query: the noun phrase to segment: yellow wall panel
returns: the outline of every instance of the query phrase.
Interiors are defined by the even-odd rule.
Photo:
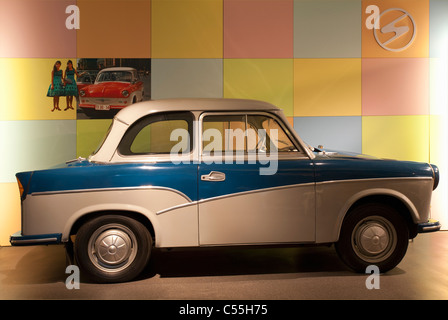
[[[21,58],[17,59],[9,58],[0,59],[0,120],[41,120],[64,119],[76,119],[76,110],[70,110],[64,111],[66,107],[66,97],[60,97],[60,108],[62,111],[56,111],[52,112],[53,106],[53,98],[45,96],[51,83],[51,72],[56,61],[61,60],[61,69],[64,70],[69,59],[29,59]],[[71,59],[75,65],[77,59]]]
[[[293,59],[224,59],[224,98],[239,98],[260,100],[270,102],[283,110],[287,116],[293,116]]]
[[[0,183],[0,191],[2,206],[0,217],[0,246],[5,246],[10,245],[9,240],[9,236],[14,233],[21,230],[21,218],[20,199],[18,187],[17,183]]]
[[[361,59],[294,59],[294,116],[361,116]]]
[[[77,156],[86,158],[90,155],[99,147],[105,136],[112,122],[112,119],[91,119],[87,120],[77,120]]]
[[[152,58],[223,58],[223,4],[222,0],[152,0],[152,23],[151,28],[152,32],[151,37]]]
[[[382,158],[427,162],[429,161],[429,143],[430,139],[429,134],[429,116],[366,116],[362,118],[362,153]]]

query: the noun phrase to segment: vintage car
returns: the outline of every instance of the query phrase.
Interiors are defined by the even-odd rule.
[[[123,108],[132,104],[143,100],[144,94],[144,86],[139,77],[136,69],[127,67],[114,67],[101,70],[97,75],[94,83],[79,89],[79,106],[88,117],[103,117],[106,115],[114,115]]]
[[[146,267],[153,248],[265,245],[334,244],[341,259],[355,271],[364,272],[369,265],[376,265],[383,273],[393,268],[401,261],[407,250],[409,239],[415,238],[419,232],[437,231],[441,227],[437,221],[429,221],[431,196],[439,181],[439,169],[432,164],[380,159],[357,154],[346,154],[311,148],[300,139],[279,108],[265,102],[234,99],[169,99],[141,102],[124,109],[116,115],[102,144],[88,159],[75,159],[52,169],[17,173],[22,205],[22,231],[10,236],[12,246],[43,244],[65,244],[69,253],[73,250],[74,260],[84,275],[100,282],[114,282],[127,281],[137,276]]]
[[[81,71],[77,70],[80,72],[78,79],[77,77],[77,84],[78,92],[88,86],[93,84],[95,81],[98,71],[92,70],[86,70]]]

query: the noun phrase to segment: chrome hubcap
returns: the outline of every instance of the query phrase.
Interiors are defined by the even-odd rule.
[[[396,232],[392,224],[385,218],[378,216],[369,217],[360,221],[354,229],[352,236],[352,245],[357,255],[364,260],[372,263],[379,262],[388,258],[393,252],[397,243],[397,237]]]
[[[121,263],[126,260],[129,256],[131,252],[132,243],[130,237],[125,233],[119,230],[112,229],[105,232],[99,235],[95,243],[95,250],[98,255],[97,258],[103,263],[111,265],[116,265]]]
[[[95,231],[92,235],[89,242],[89,255],[90,259],[95,266],[100,269],[107,272],[117,272],[122,270],[129,266],[134,261],[137,250],[137,243],[136,238],[132,231],[122,225],[109,224],[102,227]]]

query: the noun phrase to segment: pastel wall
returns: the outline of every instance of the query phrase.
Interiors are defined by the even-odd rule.
[[[0,213],[0,245],[8,245],[10,234],[20,229],[20,209],[14,175],[17,171],[45,168],[78,156],[87,156],[97,147],[111,121],[83,119],[73,110],[52,112],[52,100],[46,96],[54,61],[60,60],[64,69],[68,60],[84,58],[151,58],[151,98],[191,97],[244,98],[265,100],[282,108],[302,138],[311,145],[321,144],[328,148],[369,154],[380,157],[432,162],[438,164],[442,173],[441,185],[434,194],[432,216],[448,226],[447,183],[443,173],[448,171],[448,96],[448,2],[443,0],[115,0],[0,0],[0,151],[0,197],[4,206]],[[391,41],[393,33],[367,28],[372,13],[365,10],[372,5],[379,7],[381,28],[402,16],[396,26],[406,31]],[[80,29],[72,30],[65,27],[67,5],[78,5],[80,16]],[[61,99],[62,110],[66,105],[65,99]]]

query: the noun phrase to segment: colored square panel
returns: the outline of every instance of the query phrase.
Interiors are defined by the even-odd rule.
[[[320,145],[327,149],[359,153],[362,153],[362,141],[361,116],[356,117],[294,117],[294,129],[305,142],[311,146],[316,147]]]
[[[430,116],[430,163],[436,164],[442,174],[448,170],[448,114],[443,115],[434,115]],[[444,226],[448,226],[448,203],[447,199],[448,189],[448,180],[441,178],[437,189],[433,192],[431,204],[431,208],[432,218],[440,221]]]
[[[9,239],[10,235],[20,230],[21,230],[21,208],[19,191],[17,183],[0,183],[0,192],[2,204],[2,214],[0,214],[0,246],[10,246]]]
[[[42,121],[0,121],[0,148],[7,156],[0,157],[0,183],[15,182],[15,176],[16,172],[40,169],[45,169],[75,158],[76,156],[76,120],[44,120]],[[2,138],[7,136],[7,140]]]
[[[223,4],[222,0],[152,0],[152,58],[222,58],[223,54]]]
[[[360,1],[346,0],[294,0],[294,58],[357,58],[361,57],[361,32],[360,28],[361,20],[361,5]]]
[[[448,115],[430,115],[430,146],[431,144],[430,153],[430,162],[435,164],[440,167],[448,168],[448,124]]]
[[[2,71],[0,74],[0,120],[24,120],[47,119],[74,119],[76,116],[76,110],[71,110],[63,111],[66,107],[66,97],[62,95],[59,99],[59,106],[61,110],[52,112],[54,99],[46,96],[51,82],[51,72],[56,61],[55,59],[0,59],[0,68]],[[61,70],[65,69],[68,59],[61,59]]]
[[[362,0],[362,57],[428,57],[429,51],[429,0]],[[376,29],[374,26],[374,21],[378,21]]]
[[[90,120],[77,120],[76,147],[76,151],[77,157],[84,157],[86,158],[90,155],[99,147],[107,132],[112,122],[112,119],[94,119]]]
[[[196,97],[221,98],[223,94],[223,64],[222,59],[152,59],[151,85],[152,99],[171,98]]]
[[[272,103],[283,110],[286,116],[293,116],[293,59],[224,59],[224,98],[237,98],[261,100]]]
[[[293,0],[267,0],[263,1],[243,0],[224,0],[224,58],[293,58]]]
[[[429,34],[430,38],[429,43],[430,57],[437,57],[441,58],[448,59],[448,1],[444,0],[430,0],[430,27]]]
[[[66,29],[66,20],[70,15],[65,13],[66,7],[73,4],[73,1],[65,0],[56,1],[48,0],[0,0],[0,57],[13,58],[63,58],[76,56],[76,29]]]
[[[361,59],[294,59],[294,116],[361,116]]]
[[[430,65],[429,80],[430,109],[430,114],[435,115],[441,115],[447,117],[448,115],[448,51],[447,54],[444,58],[430,58],[429,65]],[[447,40],[447,47],[448,45],[448,38]]]
[[[109,58],[119,57],[120,58],[150,58],[151,46],[151,4],[150,0],[117,0],[113,1],[107,0],[78,0],[77,2],[80,12],[80,29],[78,30],[77,45],[77,53],[78,57],[89,58],[96,58],[100,57]]]
[[[51,73],[57,59],[21,59],[0,58],[0,120],[35,120],[68,119],[76,119],[76,101],[73,102],[73,110],[69,109],[65,111],[67,104],[65,96],[59,97],[59,107],[61,111],[56,110],[52,112],[54,105],[54,97],[47,97],[47,93],[51,83]],[[68,59],[60,59],[61,63],[61,70],[65,70]],[[72,59],[74,64],[76,59]]]
[[[381,158],[427,162],[429,161],[429,116],[367,116],[362,118],[362,149],[363,153]]]
[[[422,115],[429,114],[429,59],[425,58],[367,58],[362,60],[362,115]]]

